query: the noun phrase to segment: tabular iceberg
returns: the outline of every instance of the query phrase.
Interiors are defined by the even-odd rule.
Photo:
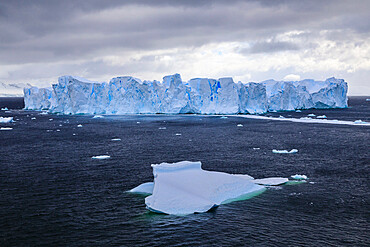
[[[154,212],[169,214],[182,215],[205,212],[217,206],[230,202],[249,198],[263,192],[266,186],[280,185],[288,182],[288,178],[283,178],[277,177],[261,179],[255,179],[248,175],[237,174],[235,175],[222,172],[210,171],[203,170],[200,162],[181,161],[176,163],[164,163],[152,165],[154,178],[154,182],[148,182],[140,185],[129,191],[130,193],[150,194],[144,201],[148,209]]]
[[[173,114],[184,113],[213,114],[235,114],[242,113],[257,114],[272,111],[290,110],[314,108],[342,108],[347,107],[347,84],[344,80],[332,78],[322,81],[305,80],[296,82],[275,81],[271,80],[260,83],[234,83],[233,78],[222,78],[218,79],[198,78],[192,79],[187,82],[183,81],[178,73],[164,77],[162,82],[156,81],[145,81],[129,76],[112,78],[109,83],[103,82],[93,82],[86,79],[74,76],[60,76],[57,84],[53,84],[51,88],[39,88],[33,87],[24,89],[25,109],[40,110],[47,110],[53,113],[74,114],[135,114],[146,113],[150,114],[159,113]]]

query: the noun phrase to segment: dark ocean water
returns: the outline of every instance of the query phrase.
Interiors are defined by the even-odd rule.
[[[312,124],[248,119],[233,117],[222,119],[218,116],[165,115],[111,116],[96,120],[89,116],[42,115],[33,111],[11,110],[10,112],[0,111],[0,116],[14,116],[17,122],[0,125],[12,127],[11,131],[0,131],[0,246],[369,246],[370,194],[369,186],[370,172],[370,127],[321,124]],[[173,162],[182,160],[202,161],[204,169],[234,173],[248,174],[257,178],[276,176],[288,177],[295,174],[305,174],[310,178],[307,183],[270,188],[262,194],[251,199],[222,205],[212,212],[184,216],[158,215],[145,210],[144,197],[125,192],[141,183],[153,180],[150,164],[164,162]],[[365,101],[366,97],[354,97],[349,100],[350,109],[306,110],[301,113],[289,112],[268,114],[298,117],[305,116],[309,113],[324,114],[330,119],[370,121],[370,102]],[[6,106],[11,109],[22,109],[22,99],[0,98],[0,107]],[[298,154],[292,155],[272,154],[271,149],[289,149],[298,148]],[[107,154],[113,158],[106,160],[92,160],[91,156]],[[112,142],[111,138],[122,138],[120,142]],[[237,127],[240,122],[244,127]]]

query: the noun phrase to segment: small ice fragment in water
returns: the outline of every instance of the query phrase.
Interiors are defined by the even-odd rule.
[[[73,133],[73,137],[74,136],[77,134]]]
[[[135,123],[140,124],[140,122],[138,121]]]
[[[115,138],[111,139],[111,141],[121,141],[121,139],[119,138]]]
[[[227,119],[229,117],[223,116],[219,118],[223,119]]]
[[[307,176],[306,175],[302,175],[296,174],[297,175],[293,175],[290,177],[296,180],[306,180],[307,178]]]
[[[1,110],[6,111],[10,110],[6,107],[3,108],[1,108]]]
[[[60,132],[60,129],[55,130],[58,132]]]
[[[104,118],[104,116],[100,115],[96,115],[92,118],[94,119],[99,118]]]
[[[256,147],[254,148],[252,149],[254,150],[260,150],[260,148]]]
[[[370,101],[370,98],[367,98],[366,101]]]
[[[367,122],[361,120],[357,120],[353,122],[356,124],[363,124]]]
[[[39,114],[41,115],[47,115],[49,113],[45,111],[44,111]]]
[[[45,130],[48,132],[52,132],[52,130]]]
[[[280,115],[279,118],[286,118],[284,116]]]
[[[0,123],[9,123],[13,121],[13,117],[0,117]]]
[[[32,116],[31,120],[35,120],[37,118],[33,117]]]
[[[6,127],[1,127],[0,130],[12,130],[14,128]]]
[[[183,134],[179,133],[174,134],[177,136],[181,136]]]
[[[243,125],[242,124],[238,124],[237,127],[243,127]]]
[[[317,116],[318,119],[326,119],[327,118],[326,115],[320,115],[322,116]]]
[[[272,152],[278,154],[293,154],[298,152],[298,151],[297,149],[293,149],[289,151],[287,150],[279,150],[273,149]]]
[[[50,120],[49,118],[49,121],[53,121],[52,117]]]
[[[80,125],[77,125],[77,127],[83,127],[82,124],[78,124]]]
[[[97,156],[93,156],[92,159],[107,159],[112,158],[110,156],[106,155],[99,155]]]
[[[160,127],[157,129],[164,130],[167,128],[165,127]]]
[[[311,114],[306,115],[309,117],[315,117],[317,115],[311,113]]]
[[[302,112],[301,110],[296,110],[297,113]]]

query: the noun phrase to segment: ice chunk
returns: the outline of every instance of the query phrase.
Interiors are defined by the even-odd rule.
[[[370,101],[370,98],[367,98],[366,101]]]
[[[300,110],[296,110],[297,113],[303,112]]]
[[[167,128],[165,127],[160,127],[157,129],[164,130]]]
[[[14,128],[8,127],[1,127],[0,130],[12,130]]]
[[[101,115],[96,115],[92,117],[94,118],[92,119],[103,118],[105,117]]]
[[[361,120],[357,120],[353,122],[356,124],[366,124],[367,122]]]
[[[223,116],[219,118],[223,119],[227,119],[229,117]]]
[[[36,117],[32,117],[31,120],[36,120]]]
[[[121,139],[119,138],[115,138],[111,139],[111,141],[121,141]]]
[[[164,163],[157,165],[152,165],[153,168],[154,182],[153,194],[144,199],[148,209],[155,212],[168,214],[183,215],[195,213],[205,212],[218,205],[247,195],[261,193],[265,188],[252,182],[248,179],[221,172],[207,171],[201,169],[201,162],[195,162],[183,161],[174,164]]]
[[[293,154],[298,152],[298,151],[297,149],[293,149],[289,151],[287,150],[279,150],[273,149],[272,152],[278,154]]]
[[[326,119],[327,118],[326,115],[320,115],[322,116],[317,116],[318,119]]]
[[[238,124],[237,127],[243,127],[243,125],[242,124]]]
[[[3,108],[1,108],[1,110],[6,111],[10,110],[6,107]]]
[[[93,156],[92,159],[107,159],[112,158],[108,155],[99,155],[97,156]]]
[[[129,191],[129,192],[134,193],[147,194],[151,194],[153,193],[154,183],[155,182],[146,182],[148,183],[144,183],[130,190]]]
[[[311,113],[311,114],[306,115],[309,117],[315,117],[317,115]]]
[[[260,148],[256,147],[254,148],[252,149],[254,150],[260,150]]]
[[[13,121],[13,117],[0,117],[0,123],[9,123]]]
[[[77,127],[83,127],[83,125],[82,124],[78,124]]]
[[[297,174],[293,175],[290,177],[296,180],[306,180],[307,178],[307,176],[306,175],[302,175]]]
[[[177,136],[181,136],[183,134],[179,133],[174,134]]]

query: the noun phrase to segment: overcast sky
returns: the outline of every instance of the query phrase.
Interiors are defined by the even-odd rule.
[[[116,76],[129,75],[148,80],[161,80],[164,75],[180,73],[184,81],[196,77],[207,77],[216,78],[230,76],[236,81],[262,81],[268,79],[285,80],[295,80],[308,78],[323,80],[332,76],[345,79],[349,84],[349,95],[370,95],[370,0],[327,0],[291,1],[287,0],[255,1],[209,1],[195,0],[173,1],[169,0],[125,1],[77,0],[12,1],[0,0],[0,82],[29,83],[39,86],[46,86],[56,82],[60,75],[74,75],[97,81],[107,81]]]

